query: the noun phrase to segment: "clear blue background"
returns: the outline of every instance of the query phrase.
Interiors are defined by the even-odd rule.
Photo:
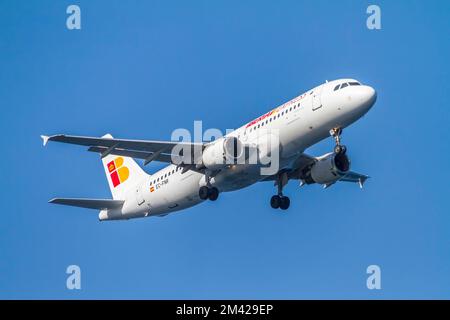
[[[382,31],[370,31],[366,27],[368,1],[119,1],[0,1],[1,213],[0,234],[0,298],[438,298],[450,298],[450,176],[449,111],[450,1],[375,1],[382,9]],[[287,213],[270,209],[268,200],[275,190],[271,183],[261,183],[241,191],[221,195],[217,202],[208,202],[168,217],[99,223],[96,211],[51,205],[46,201],[55,196],[106,198],[111,197],[98,156],[74,145],[50,144],[44,149],[38,135],[61,133],[100,136],[108,132],[118,137],[168,140],[174,128],[193,128],[193,120],[202,120],[205,128],[235,128],[323,81],[351,76],[378,89],[378,101],[369,114],[344,132],[343,140],[349,148],[354,169],[372,176],[362,191],[355,185],[341,183],[326,190],[317,185],[300,188],[294,180],[285,188],[293,203]],[[66,290],[66,266],[77,263],[82,270],[82,291]],[[69,31],[66,27],[66,7],[74,2],[82,9],[82,30]],[[373,263],[382,268],[382,291],[366,289],[366,268]],[[331,138],[308,150],[318,156],[332,149]],[[153,172],[163,165],[151,164],[146,170]]]

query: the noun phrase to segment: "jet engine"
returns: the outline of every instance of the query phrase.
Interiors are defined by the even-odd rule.
[[[345,153],[331,153],[326,155],[319,158],[306,172],[303,180],[308,184],[314,183],[323,184],[327,184],[334,183],[348,173],[350,169],[350,161],[348,157]]]
[[[222,168],[227,165],[236,163],[238,159],[242,156],[244,151],[244,147],[241,141],[236,137],[225,137],[215,141],[206,147],[202,155],[202,164],[207,168],[213,170]]]

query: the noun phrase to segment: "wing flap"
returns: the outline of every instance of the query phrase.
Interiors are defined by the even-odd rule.
[[[115,148],[114,150],[109,152],[109,154],[121,156],[129,157],[137,159],[143,159],[145,160],[150,158],[151,156],[155,154],[156,153],[139,151],[130,150],[119,148]],[[170,163],[172,162],[172,156],[169,154],[160,153],[155,156],[152,160],[161,162]],[[87,150],[92,152],[103,153],[107,148],[105,147],[91,147]]]
[[[92,199],[70,198],[55,198],[51,200],[48,203],[57,204],[85,208],[102,210],[120,208],[124,204],[124,200],[100,199]]]

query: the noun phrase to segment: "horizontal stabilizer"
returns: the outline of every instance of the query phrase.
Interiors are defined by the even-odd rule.
[[[51,200],[50,199],[49,203],[65,205],[85,208],[103,210],[119,208],[124,204],[124,200],[99,199],[91,199],[69,198],[55,198]]]

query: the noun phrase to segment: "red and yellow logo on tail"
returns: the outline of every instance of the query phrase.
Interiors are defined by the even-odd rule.
[[[129,169],[125,166],[123,166],[124,161],[122,157],[117,157],[112,161],[107,164],[108,170],[114,187],[118,186],[119,185],[127,180],[129,176]]]

